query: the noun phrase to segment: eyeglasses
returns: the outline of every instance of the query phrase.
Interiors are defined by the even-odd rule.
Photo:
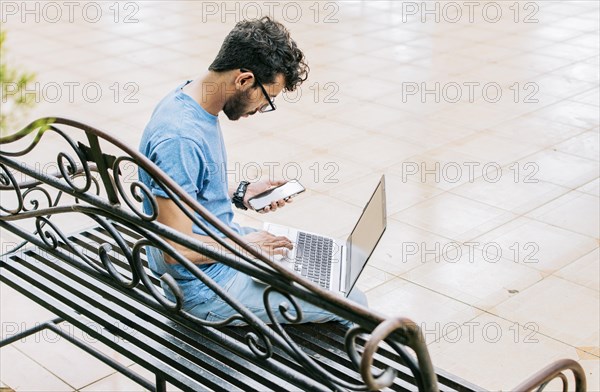
[[[259,86],[264,96],[268,102],[269,103],[265,104],[258,109],[259,112],[263,113],[270,112],[276,110],[276,107],[274,102],[272,98],[271,98],[261,82],[255,77],[256,82]],[[243,71],[241,72],[253,72],[251,71],[243,68],[239,70]]]

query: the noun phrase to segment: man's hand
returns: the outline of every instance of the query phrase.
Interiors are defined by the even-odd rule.
[[[265,231],[258,231],[247,234],[243,238],[244,240],[253,246],[258,246],[271,257],[274,255],[285,255],[287,251],[293,249],[293,244],[286,236],[276,236]]]
[[[248,209],[252,209],[248,202],[249,199],[274,187],[280,186],[286,183],[288,181],[282,180],[271,181],[268,179],[262,179],[262,180],[249,184],[244,198],[244,203]],[[276,211],[278,207],[279,208],[284,207],[288,203],[292,202],[293,198],[283,199],[273,201],[270,205],[259,211],[259,213],[263,213]]]

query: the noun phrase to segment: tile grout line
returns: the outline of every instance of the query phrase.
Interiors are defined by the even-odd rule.
[[[400,279],[420,287],[424,289],[438,294],[453,300],[461,303],[469,307],[477,310],[513,323],[522,326],[519,322],[512,320],[494,313],[490,311],[468,303],[462,300],[455,298],[422,285],[399,276],[396,277]],[[571,344],[543,333],[537,331],[535,332],[550,339],[564,344],[577,350],[585,351]],[[600,360],[600,356],[586,351],[588,353],[599,358]],[[498,305],[510,299],[510,297],[502,301],[497,304]],[[482,315],[480,314],[471,319],[471,321]],[[529,286],[530,287],[542,281],[541,280]],[[443,337],[449,335],[446,334],[441,336]],[[462,322],[461,325],[465,325]]]

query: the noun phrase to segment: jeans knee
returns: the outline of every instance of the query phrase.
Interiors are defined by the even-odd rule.
[[[359,289],[355,287],[350,293],[348,297],[348,299],[365,307],[368,307],[368,300],[365,294]]]

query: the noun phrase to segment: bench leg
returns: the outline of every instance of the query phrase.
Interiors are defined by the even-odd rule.
[[[156,376],[156,392],[166,392],[166,382],[161,376],[157,375]]]
[[[23,339],[40,331],[51,327],[51,324],[55,326],[60,323],[64,321],[62,318],[58,317],[58,318],[53,319],[37,325],[33,327],[27,329],[17,334],[11,336],[7,338],[0,340],[0,348],[13,343],[21,339]]]
[[[61,330],[58,324],[66,320],[59,317],[30,328],[10,337],[0,341],[0,348],[6,345],[8,345],[42,330],[49,329],[66,340],[97,358],[148,390],[152,389],[152,383],[113,359],[97,349],[67,333]],[[166,391],[166,384],[163,379],[160,385],[157,377],[156,391]],[[162,389],[158,387],[162,384]]]

